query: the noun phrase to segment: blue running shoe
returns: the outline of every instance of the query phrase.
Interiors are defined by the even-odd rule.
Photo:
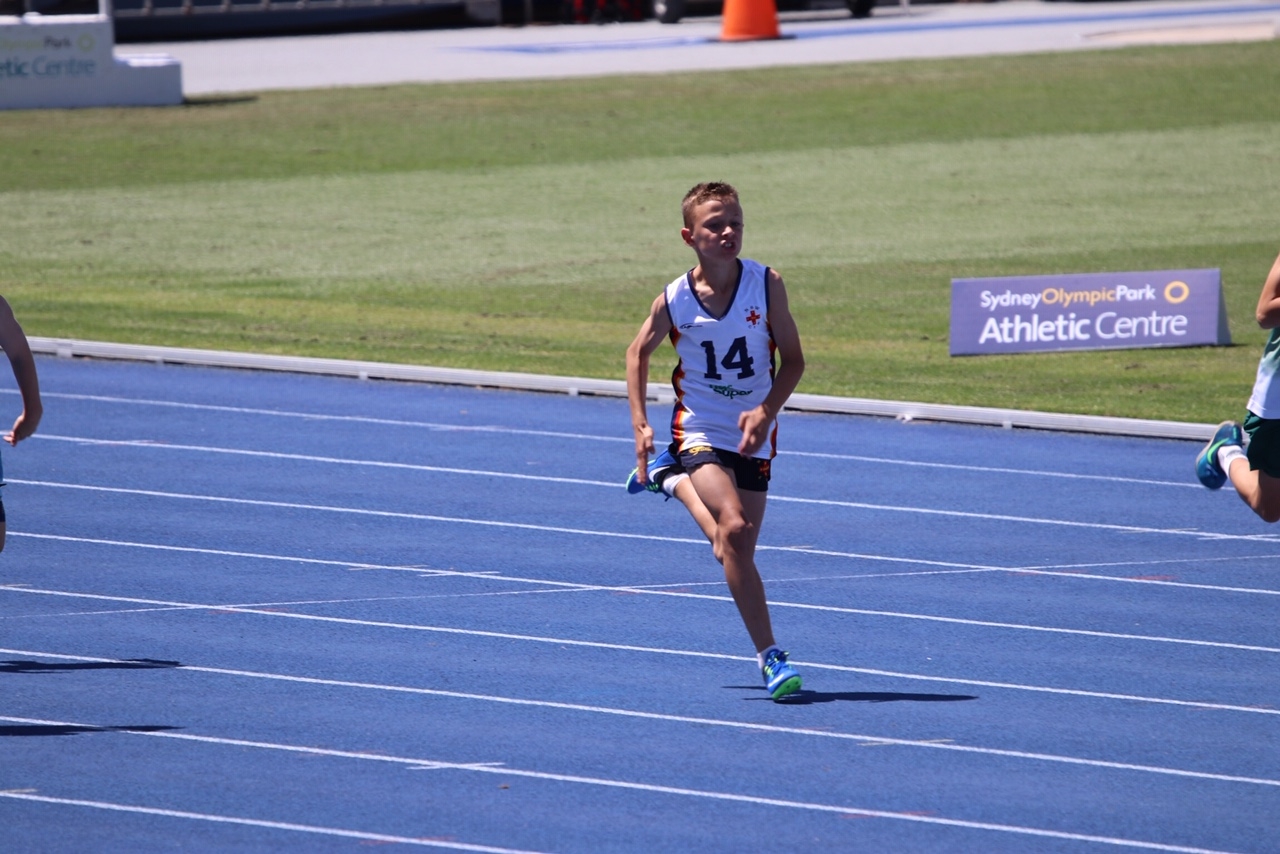
[[[1208,488],[1215,490],[1222,487],[1228,479],[1227,473],[1222,469],[1217,458],[1219,450],[1224,446],[1233,445],[1244,447],[1244,437],[1241,424],[1231,421],[1224,421],[1218,427],[1211,440],[1202,450],[1196,460],[1196,474],[1201,483]]]
[[[766,687],[771,695],[773,700],[777,701],[800,690],[802,681],[799,673],[788,661],[788,653],[774,649],[767,654],[762,668],[762,673]]]
[[[664,449],[647,465],[647,479],[645,483],[640,483],[637,477],[638,469],[633,470],[627,479],[626,487],[629,494],[636,494],[646,491],[657,493],[661,491],[661,483],[667,472],[677,462],[668,449]]]

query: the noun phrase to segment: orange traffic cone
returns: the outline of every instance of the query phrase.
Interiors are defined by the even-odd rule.
[[[778,22],[775,0],[724,0],[723,8],[722,41],[734,41],[776,39],[781,38]]]

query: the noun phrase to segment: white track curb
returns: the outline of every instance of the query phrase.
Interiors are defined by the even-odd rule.
[[[96,358],[313,374],[344,377],[512,389],[556,393],[626,397],[626,387],[623,381],[342,360],[36,337],[28,338],[33,352],[63,358]],[[1215,425],[1180,422],[1062,414],[1019,410],[852,398],[796,393],[787,401],[787,410],[887,417],[903,421],[926,420],[993,426],[1195,441],[1205,441],[1213,435]],[[671,388],[652,382],[647,390],[650,398],[659,402],[673,401]]]

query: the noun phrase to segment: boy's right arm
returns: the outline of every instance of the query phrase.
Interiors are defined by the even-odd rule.
[[[1263,287],[1256,311],[1256,320],[1263,329],[1272,329],[1280,327],[1280,257],[1277,257]]]
[[[666,308],[664,296],[660,294],[655,300],[647,317],[627,351],[626,364],[626,377],[633,429],[636,441],[637,477],[640,483],[646,483],[646,472],[649,456],[654,452],[653,431],[647,420],[647,392],[650,356],[670,333],[670,323]]]
[[[16,419],[12,429],[3,435],[3,440],[14,446],[35,432],[43,412],[35,363],[29,344],[8,303],[0,296],[0,345],[10,362],[23,402],[23,410]]]

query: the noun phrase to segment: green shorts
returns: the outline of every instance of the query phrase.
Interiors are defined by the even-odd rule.
[[[1260,470],[1271,477],[1280,478],[1280,419],[1263,419],[1249,411],[1243,423],[1244,430],[1250,437],[1247,452],[1247,456],[1251,469]]]

